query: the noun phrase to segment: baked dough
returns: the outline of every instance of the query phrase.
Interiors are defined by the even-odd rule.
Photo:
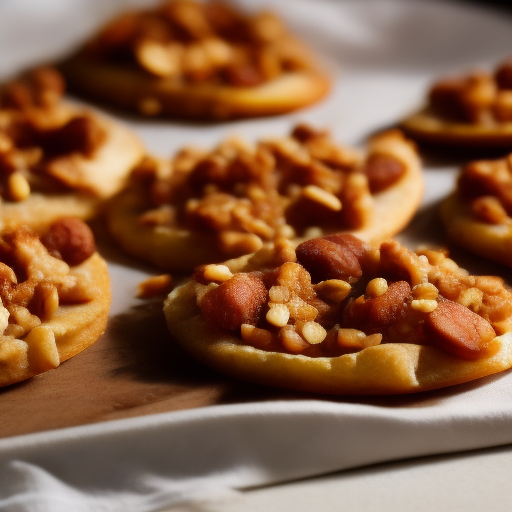
[[[268,13],[246,16],[219,2],[210,2],[205,5],[196,2],[176,0],[143,12],[128,14],[112,22],[80,51],[60,65],[73,89],[88,97],[148,116],[159,115],[185,118],[218,120],[275,115],[295,110],[316,102],[329,93],[330,81],[326,74],[315,65],[306,48],[285,30],[279,19]],[[231,68],[240,70],[240,77],[234,80],[225,78]],[[230,27],[221,26],[217,19],[219,14]]]
[[[475,71],[465,76],[444,79],[434,84],[430,90],[427,106],[403,120],[400,125],[408,135],[417,140],[443,146],[470,148],[512,148],[512,60],[501,64],[493,74],[482,71]]]
[[[20,197],[13,197],[4,181],[2,188],[2,207],[0,211],[0,226],[8,229],[24,224],[38,231],[65,214],[87,220],[100,212],[104,201],[122,188],[130,171],[143,157],[145,150],[139,138],[123,125],[100,114],[62,100],[56,93],[51,103],[46,105],[0,106],[0,137],[6,140],[4,147],[0,149],[0,157],[5,161],[20,162],[14,171],[31,189]],[[44,125],[40,130],[41,134],[62,130],[74,123],[70,130],[76,129],[81,122],[92,126],[92,130],[100,135],[91,150],[83,151],[76,148],[52,155],[37,142],[23,143],[23,130],[30,130],[34,124]],[[50,68],[42,68],[31,72],[30,76],[47,75],[59,77],[57,72]],[[21,81],[8,84],[23,88],[27,85]],[[76,135],[70,135],[76,139],[81,136],[87,137],[83,130]],[[32,155],[37,155],[33,161],[22,162],[24,158],[30,159]],[[39,95],[47,91],[39,86]],[[18,146],[16,139],[21,137],[22,142]],[[1,179],[7,180],[7,175]]]
[[[178,270],[190,270],[199,264],[223,261],[227,258],[253,252],[279,232],[298,243],[307,238],[339,231],[350,232],[370,243],[379,243],[397,233],[410,221],[420,202],[423,191],[423,181],[420,161],[413,145],[398,132],[394,131],[375,136],[368,144],[368,154],[385,154],[400,162],[404,169],[400,177],[383,189],[371,194],[362,172],[352,173],[363,181],[361,194],[342,200],[346,211],[354,204],[357,227],[348,227],[345,220],[340,220],[329,213],[328,219],[334,218],[339,220],[317,225],[315,220],[305,220],[311,224],[300,229],[291,220],[292,230],[287,224],[287,214],[283,214],[291,200],[282,192],[278,199],[279,203],[275,214],[269,222],[278,225],[269,235],[259,238],[246,229],[235,230],[235,237],[239,233],[248,238],[249,243],[234,246],[233,250],[224,247],[220,241],[224,233],[205,229],[190,228],[186,225],[146,224],[140,220],[154,208],[147,187],[136,181],[110,203],[107,214],[109,228],[113,236],[127,252],[165,269]],[[326,164],[311,155],[306,148],[290,138],[276,141],[264,141],[255,149],[228,142],[209,155],[205,153],[200,154],[193,165],[216,157],[223,152],[255,156],[261,147],[270,145],[278,154],[282,145],[291,154],[279,158],[289,158],[290,165],[312,166],[320,165],[335,175],[345,173],[335,164]],[[318,136],[322,145],[328,140],[329,148],[342,153],[341,159],[346,159],[345,169],[362,170],[367,160],[353,150],[335,145],[323,134]],[[272,173],[279,174],[286,164],[274,166]],[[267,198],[275,193],[276,189],[266,192]],[[305,158],[294,164],[293,158]],[[174,167],[180,166],[180,162],[175,160]],[[173,177],[172,165],[169,176]]]
[[[44,269],[45,275],[43,281],[47,283],[61,283],[55,286],[69,287],[65,296],[59,291],[60,302],[57,309],[44,317],[34,325],[34,296],[30,300],[28,308],[9,304],[1,305],[2,329],[3,334],[0,338],[0,387],[12,384],[57,367],[62,362],[74,356],[95,342],[105,329],[111,298],[109,275],[106,262],[95,252],[82,263],[70,266],[66,273],[66,263],[53,257],[30,235],[30,242],[26,245],[29,255],[24,265],[39,265]],[[57,274],[53,277],[47,275],[50,268],[57,268]],[[5,276],[6,265],[1,263],[2,275]],[[8,315],[6,307],[11,311]],[[23,312],[17,313],[17,309]],[[31,316],[27,314],[31,310]]]
[[[170,333],[192,356],[202,363],[230,376],[260,384],[294,389],[309,392],[347,395],[368,394],[394,394],[409,393],[440,388],[466,382],[502,371],[512,366],[512,338],[509,318],[502,330],[498,328],[499,335],[493,341],[495,354],[472,360],[454,356],[434,346],[421,345],[405,342],[406,334],[397,337],[390,342],[368,347],[356,352],[328,357],[311,357],[297,353],[258,348],[243,341],[239,329],[229,332],[221,330],[207,321],[198,305],[197,282],[191,281],[173,290],[165,302],[164,309]],[[259,255],[245,256],[225,263],[233,273],[261,271],[269,267],[268,256]],[[445,264],[449,261],[449,266],[453,269],[454,261],[446,259]],[[510,310],[510,298],[508,293],[508,306]],[[436,258],[444,257],[438,252]]]

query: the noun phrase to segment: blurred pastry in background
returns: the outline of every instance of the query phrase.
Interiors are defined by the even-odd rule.
[[[316,102],[327,94],[331,82],[321,69],[315,56],[288,30],[277,16],[268,12],[253,14],[242,13],[229,4],[215,0],[203,3],[192,0],[170,0],[156,7],[142,11],[126,13],[108,24],[79,51],[60,66],[74,90],[88,97],[147,116],[167,116],[211,120],[217,120],[274,115],[296,110]]]
[[[144,154],[144,147],[136,135],[120,124],[86,108],[69,103],[63,99],[65,84],[63,77],[55,68],[42,67],[32,70],[15,80],[0,86],[0,194],[2,202],[0,210],[0,225],[11,227],[23,224],[37,229],[64,215],[72,215],[86,220],[96,215],[104,200],[114,194],[122,187],[129,172],[140,160]]]
[[[477,71],[464,75],[443,79],[434,83],[428,94],[427,107],[403,120],[401,125],[408,135],[420,141],[447,146],[479,148],[512,148],[512,59],[503,63],[492,73]]]
[[[317,236],[342,231],[353,233],[370,243],[377,243],[399,232],[410,220],[418,207],[423,191],[421,164],[414,145],[398,131],[384,132],[370,140],[364,152],[335,143],[327,132],[299,124],[288,137],[262,140],[252,145],[238,139],[228,139],[210,151],[184,147],[169,162],[149,158],[133,171],[130,185],[110,202],[107,213],[108,226],[113,236],[127,252],[163,268],[171,270],[190,270],[200,264],[217,262],[257,251],[265,244],[278,238],[291,240],[295,243]]]
[[[441,206],[441,217],[446,227],[449,238],[471,252],[512,267],[512,153],[506,157],[494,160],[483,160],[471,162],[464,167],[458,179],[457,190],[444,201]]]

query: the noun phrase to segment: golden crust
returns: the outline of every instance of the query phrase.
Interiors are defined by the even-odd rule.
[[[12,339],[8,341],[0,340],[0,386],[6,386],[33,376],[58,366],[60,362],[67,360],[80,352],[95,342],[105,329],[111,300],[110,281],[106,262],[96,253],[80,265],[72,268],[70,274],[76,276],[79,282],[92,283],[94,296],[92,300],[86,303],[60,306],[50,321],[45,322],[31,331],[24,340]],[[41,347],[41,340],[32,339],[31,335],[37,329],[42,331],[51,330],[55,337],[55,347]],[[47,354],[43,357],[36,353],[42,350]]]
[[[402,129],[412,138],[421,141],[434,144],[454,147],[483,148],[503,148],[512,147],[512,122],[496,122],[492,125],[482,124],[475,124],[449,121],[435,115],[430,109],[426,108],[404,119],[400,124]]]
[[[223,261],[227,256],[218,249],[216,234],[161,226],[155,227],[142,224],[138,221],[140,215],[151,207],[141,188],[128,188],[113,199],[108,206],[107,217],[110,232],[127,252],[164,269],[181,270],[190,270],[201,264]],[[393,236],[406,226],[416,211],[423,195],[423,180],[420,160],[413,146],[401,138],[385,134],[372,141],[372,148],[383,151],[400,159],[405,165],[406,170],[399,180],[387,189],[373,195],[372,216],[362,229],[347,231],[372,244],[377,244]],[[292,239],[296,245],[307,238]],[[323,235],[333,232],[324,230]]]
[[[320,70],[308,70],[286,73],[276,79],[259,86],[242,88],[233,86],[201,84],[176,84],[175,81],[164,78],[155,78],[136,68],[117,66],[94,61],[82,55],[77,55],[63,63],[60,67],[72,88],[95,99],[126,109],[140,112],[141,106],[146,102],[152,102],[156,109],[155,114],[186,118],[219,120],[274,115],[285,113],[301,108],[318,101],[326,95],[330,88],[330,79]]]
[[[480,221],[471,213],[469,205],[461,200],[457,193],[452,193],[442,204],[440,210],[441,217],[446,227],[448,237],[459,245],[476,254],[512,267],[512,224],[492,224]]]
[[[202,363],[230,376],[261,384],[312,392],[344,395],[395,394],[410,393],[440,388],[466,382],[502,371],[512,366],[512,333],[507,333],[497,338],[500,343],[500,350],[492,357],[473,361],[459,359],[432,347],[401,343],[384,344],[367,348],[359,352],[335,357],[310,358],[306,356],[264,351],[244,344],[238,337],[214,329],[203,320],[196,302],[194,283],[190,282],[172,291],[164,305],[164,310],[170,332],[191,355]],[[254,270],[255,266],[249,255],[226,263],[233,272]]]
[[[75,216],[85,221],[99,214],[104,200],[120,190],[132,168],[141,160],[145,152],[143,144],[135,134],[120,124],[97,114],[93,115],[106,134],[106,138],[90,159],[79,153],[67,155],[54,162],[54,166],[73,167],[73,183],[68,183],[73,190],[67,192],[45,193],[34,190],[26,200],[18,202],[3,201],[0,213],[0,227],[4,229],[25,225],[37,231],[63,216]],[[61,109],[66,111],[66,117],[70,114],[79,112],[76,107],[64,104]]]

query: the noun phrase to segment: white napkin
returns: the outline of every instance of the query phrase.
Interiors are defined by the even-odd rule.
[[[183,502],[224,496],[234,489],[279,482],[399,458],[493,446],[512,442],[512,374],[508,372],[454,388],[412,396],[372,399],[295,400],[207,407],[22,436],[0,440],[0,511],[104,511],[143,512]],[[394,122],[421,102],[425,86],[441,72],[462,70],[477,65],[492,67],[512,49],[512,20],[501,14],[459,4],[399,0],[327,1],[286,0],[276,7],[295,29],[324,55],[337,79],[330,98],[318,105],[287,116],[214,125],[129,121],[155,153],[168,155],[183,144],[211,145],[233,131],[248,138],[285,134],[296,119],[329,127],[340,142],[356,143],[373,131]],[[1,0],[0,5],[0,78],[33,64],[65,54],[121,5],[144,2],[65,0]],[[427,237],[431,206],[451,189],[457,168],[447,165],[426,168],[427,192],[422,212],[401,238],[413,246]],[[122,283],[134,278],[134,270],[112,265],[115,297],[112,314],[125,311],[130,304]],[[250,8],[258,8],[262,2],[243,1]],[[0,414],[6,418],[10,412],[2,408],[0,391]]]

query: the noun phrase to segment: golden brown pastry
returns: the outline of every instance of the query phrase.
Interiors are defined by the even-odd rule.
[[[0,224],[4,227],[27,225],[37,229],[64,215],[71,215],[86,219],[97,214],[102,202],[121,188],[130,171],[144,155],[144,149],[137,136],[121,125],[96,113],[66,102],[62,98],[65,86],[62,76],[53,68],[38,68],[11,82],[0,87],[0,195],[2,202],[0,213]]]
[[[464,76],[443,79],[435,83],[430,89],[426,107],[407,118],[401,124],[403,129],[413,138],[426,142],[449,146],[478,148],[512,147],[512,59],[500,64],[493,74],[482,71],[476,71]]]
[[[254,255],[229,261],[224,265],[209,265],[197,268],[193,279],[170,294],[164,308],[170,333],[197,360],[227,375],[257,383],[312,392],[338,394],[385,394],[408,393],[439,388],[465,382],[508,369],[512,364],[512,294],[498,277],[469,275],[443,252],[428,250],[415,254],[392,240],[374,250],[355,237],[345,234],[313,239],[283,251],[283,245],[264,249]]]
[[[217,262],[256,251],[277,236],[283,236],[296,242],[324,234],[342,231],[353,232],[368,242],[377,243],[395,234],[405,226],[418,207],[423,189],[420,161],[413,145],[398,131],[382,133],[371,140],[365,153],[334,143],[327,132],[300,125],[293,130],[290,137],[260,141],[254,146],[231,138],[209,152],[188,148],[183,149],[169,162],[146,161],[133,172],[131,186],[112,201],[107,214],[110,231],[127,252],[163,268],[174,270],[190,270],[202,263]]]
[[[74,89],[89,97],[148,116],[158,115],[215,120],[273,115],[291,111],[318,101],[329,91],[329,79],[319,68],[309,50],[286,29],[279,18],[270,13],[244,14],[225,3],[217,1],[201,2],[189,0],[171,0],[153,8],[125,14],[110,23],[80,51],[60,66]]]
[[[25,226],[0,234],[0,386],[5,386],[28,378],[57,367],[63,361],[72,357],[96,341],[105,328],[110,304],[110,283],[106,263],[95,251],[94,238],[89,228],[79,219],[67,217],[54,222],[40,238]]]
[[[441,216],[447,230],[448,237],[456,243],[476,254],[497,261],[510,267],[512,262],[512,155],[503,158],[494,160],[483,160],[471,162],[464,167],[458,179],[457,190],[444,201],[441,206]]]

